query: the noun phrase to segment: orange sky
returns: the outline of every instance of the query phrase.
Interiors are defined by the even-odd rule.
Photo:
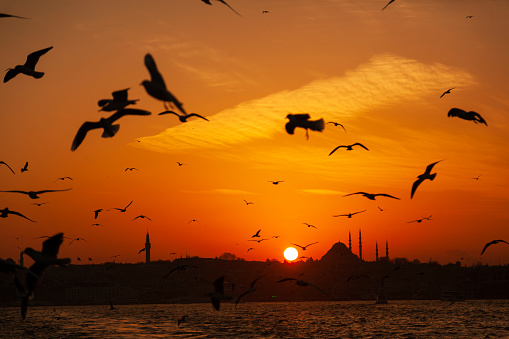
[[[61,231],[70,238],[81,237],[88,241],[62,245],[61,256],[91,258],[98,264],[120,253],[117,262],[141,262],[147,227],[151,235],[153,260],[176,258],[170,252],[211,258],[228,251],[248,260],[283,259],[283,250],[292,243],[304,245],[319,241],[301,254],[319,259],[338,239],[347,244],[349,230],[352,234],[354,253],[358,254],[358,230],[363,230],[363,259],[374,260],[376,240],[383,255],[388,240],[391,257],[447,262],[509,264],[509,245],[497,244],[480,257],[484,243],[496,239],[509,240],[509,212],[508,101],[509,47],[504,41],[508,28],[509,4],[504,0],[480,1],[461,0],[416,2],[396,0],[382,12],[385,1],[309,0],[228,0],[241,17],[216,0],[211,7],[199,0],[107,1],[0,1],[0,12],[23,16],[31,19],[0,18],[0,68],[5,69],[23,63],[29,53],[54,45],[35,67],[46,74],[40,80],[21,75],[0,86],[1,123],[0,158],[16,171],[15,176],[4,166],[0,166],[0,190],[36,190],[73,188],[70,192],[44,193],[37,202],[49,202],[39,207],[24,194],[0,193],[0,208],[8,207],[38,222],[34,223],[12,215],[1,221],[0,258],[18,257],[18,248],[40,248],[41,241],[32,238]],[[100,137],[101,131],[91,131],[76,152],[69,151],[73,139],[82,122],[99,120],[97,100],[111,97],[111,92],[129,87],[129,98],[140,99],[135,108],[150,110],[152,117],[122,117],[118,134],[109,140]],[[207,116],[209,122],[200,119],[181,124],[174,115],[157,116],[164,104],[149,96],[140,84],[150,76],[142,61],[146,53],[151,53],[170,90],[183,103],[186,110]],[[343,124],[347,132],[328,124],[323,132],[311,132],[308,141],[300,128],[291,136],[284,131],[287,113],[302,113]],[[411,184],[429,163],[445,159],[435,166],[436,181],[425,181],[410,200]],[[480,112],[489,126],[446,116],[451,107]],[[360,196],[342,196],[357,191],[392,194],[402,200],[379,197],[375,202]],[[327,156],[337,145],[361,142],[370,150],[339,151]],[[125,214],[109,210],[94,220],[92,211],[124,206],[134,201]],[[261,237],[280,236],[261,243],[247,242],[259,228]],[[331,216],[365,210],[351,219]],[[140,213],[153,219],[130,221]],[[432,214],[430,221],[407,223]],[[73,177],[72,181],[54,181],[63,176]],[[27,160],[30,171],[19,172]],[[284,180],[277,187],[268,180]],[[451,93],[439,98],[445,90],[454,87]],[[126,167],[136,167],[139,171],[125,172]],[[90,226],[97,221],[104,227]]]

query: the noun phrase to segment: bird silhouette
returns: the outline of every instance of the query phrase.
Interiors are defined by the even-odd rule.
[[[316,242],[309,244],[305,246],[302,246],[297,244],[291,243],[292,245],[297,246],[301,248],[303,249],[301,250],[306,250],[306,248],[314,244],[318,243],[319,242]]]
[[[61,177],[56,179],[54,182],[59,181],[59,180],[64,181],[66,179],[73,180],[71,177],[67,176],[65,177]]]
[[[104,226],[102,224],[98,223],[95,223],[91,224],[91,226]]]
[[[254,250],[254,248],[250,247],[252,248],[248,248],[247,251],[247,253],[252,250]]]
[[[70,187],[69,189],[57,190],[51,190],[33,191],[24,191],[16,190],[4,191],[0,191],[0,192],[4,192],[19,193],[26,194],[32,199],[37,199],[40,197],[37,195],[50,192],[59,192],[68,191],[72,189]]]
[[[395,1],[396,0],[390,0],[382,9],[382,11],[388,7],[391,3]]]
[[[482,123],[486,125],[487,126],[486,122],[478,112],[472,111],[467,112],[461,109],[457,108],[451,108],[448,113],[448,117],[458,117],[462,119],[472,121],[477,124],[478,123]]]
[[[236,301],[235,306],[236,307],[239,302],[241,298],[250,293],[252,293],[256,291],[256,290],[254,287],[254,286],[259,279],[263,277],[263,273],[262,275],[255,279],[250,285],[250,286],[247,291],[246,291],[239,296]]]
[[[19,216],[28,220],[32,222],[36,222],[33,220],[32,220],[29,218],[18,212],[10,210],[6,207],[2,210],[0,210],[0,217],[3,218],[7,218],[9,214],[11,214]]]
[[[367,211],[367,209],[364,210],[352,213],[343,214],[339,215],[333,215],[333,217],[337,217],[346,216],[348,218],[352,218],[352,216],[363,212]]]
[[[196,113],[192,113],[183,115],[184,114],[178,114],[177,112],[169,110],[167,110],[165,111],[160,113],[157,115],[173,114],[177,116],[180,122],[184,123],[187,122],[187,119],[194,116],[205,120],[208,121],[209,121],[208,119]]]
[[[330,121],[325,124],[334,124],[334,126],[341,126],[345,132],[346,134],[346,130],[345,127],[341,124],[336,122]]]
[[[179,167],[185,165],[186,165],[186,164],[178,162],[175,163],[177,163]]]
[[[130,171],[132,172],[133,170],[140,171],[138,169],[133,167],[134,168],[127,168],[126,167],[125,172],[129,170]]]
[[[411,199],[412,199],[414,195],[416,190],[419,186],[424,180],[428,179],[432,181],[436,178],[436,173],[431,174],[432,169],[435,165],[444,160],[440,160],[431,164],[426,167],[425,173],[422,174],[418,176],[416,181],[413,183],[411,191]]]
[[[247,204],[245,205],[255,204],[252,202],[248,202],[247,200],[243,199],[243,201]]]
[[[259,232],[260,234],[261,229],[259,229],[252,237],[252,238],[256,237],[260,237]]]
[[[267,181],[270,182],[274,185],[278,185],[280,183],[285,181],[279,180],[281,181]]]
[[[494,240],[492,241],[491,241],[487,243],[486,244],[483,249],[480,255],[481,255],[485,252],[488,247],[494,244],[500,243],[504,243],[509,244],[507,241],[503,240]]]
[[[97,218],[99,214],[99,213],[103,211],[103,209],[98,209],[94,211],[94,219],[98,219]]]
[[[143,252],[147,249],[145,247],[141,249],[138,253],[139,255],[142,251]]]
[[[277,282],[279,283],[287,281],[295,281],[297,285],[303,287],[310,286],[325,294],[326,296],[327,294],[327,293],[323,291],[323,290],[312,284],[305,281],[293,278],[285,278],[278,281]]]
[[[88,241],[82,238],[78,238],[80,237],[72,239],[72,241],[68,244],[70,245],[75,241],[80,241],[82,240],[88,243]]]
[[[431,218],[431,214],[429,217],[425,217],[411,221],[410,221],[406,223],[411,223],[415,222],[420,223],[425,220],[432,220]]]
[[[238,15],[241,16],[237,11],[236,11],[229,5],[223,0],[216,0],[222,3],[228,7],[234,12]],[[211,0],[202,0],[205,4],[212,5],[210,1]]]
[[[125,108],[126,109],[119,110],[107,118],[102,118],[98,121],[94,122],[87,121],[82,124],[77,133],[72,143],[71,151],[75,151],[84,140],[88,132],[94,129],[103,129],[102,138],[112,138],[118,131],[121,125],[117,124],[113,125],[115,121],[125,116],[131,115],[135,115],[142,116],[151,115],[151,112],[145,110]]]
[[[29,297],[33,296],[33,294],[45,270],[50,266],[54,265],[65,266],[71,263],[71,259],[67,258],[57,258],[58,251],[63,241],[63,233],[58,233],[44,241],[43,243],[41,252],[35,250],[30,247],[27,248],[23,251],[32,258],[36,262],[28,270],[35,274],[27,274],[25,279],[26,291],[26,296],[22,297],[21,313],[23,320],[26,317]]]
[[[2,13],[0,13],[0,18],[5,18],[9,17],[16,18],[25,19],[29,19],[27,18],[18,16]]]
[[[213,292],[207,295],[211,297],[211,301],[214,308],[218,311],[219,311],[220,307],[220,301],[223,300],[230,300],[234,297],[227,295],[224,294],[224,276],[222,276],[214,281],[213,284],[214,288],[214,292]]]
[[[351,151],[353,150],[353,146],[359,146],[369,151],[369,149],[362,144],[360,143],[353,143],[355,144],[347,145],[342,145],[338,146],[329,153],[329,156],[333,154],[334,152],[340,148],[346,148],[347,151]]]
[[[306,223],[302,223],[305,224],[308,228],[312,227],[316,229],[317,229],[317,227],[311,224]]]
[[[44,49],[34,52],[28,55],[26,61],[24,65],[18,65],[13,68],[8,68],[5,76],[3,82],[5,83],[7,82],[16,76],[21,73],[32,77],[38,79],[44,76],[44,72],[39,72],[35,71],[36,64],[38,63],[40,57],[46,53],[54,47],[49,47]]]
[[[31,205],[36,205],[40,207],[41,206],[44,204],[47,204],[49,202],[43,202],[41,203],[34,203]]]
[[[138,215],[138,216],[131,220],[132,221],[133,221],[139,218],[144,219],[149,219],[147,220],[151,221],[153,220],[148,217],[144,215]]]
[[[263,238],[261,239],[257,239],[259,240],[253,239],[255,240],[252,239],[247,241],[255,241],[259,243],[266,240],[269,240],[269,238]]]
[[[125,108],[129,105],[134,104],[140,99],[128,100],[128,92],[129,88],[118,91],[112,92],[113,99],[102,99],[98,101],[98,105],[102,108],[98,111],[105,111],[110,112],[120,110]]]
[[[198,222],[199,224],[199,221],[195,219],[193,219],[189,221],[188,224],[192,222]]]
[[[20,171],[21,171],[21,173],[28,171],[28,163],[27,161],[23,167],[22,167]]]
[[[306,138],[309,139],[308,129],[321,132],[325,126],[323,118],[316,120],[310,120],[310,115],[306,113],[301,114],[289,114],[285,117],[290,120],[288,121],[285,126],[287,133],[293,135],[295,128],[299,127],[306,129]]]
[[[3,161],[0,161],[0,165],[4,165],[8,167],[13,174],[15,174],[15,173],[9,165]]]
[[[441,98],[446,94],[450,94],[451,92],[450,91],[456,88],[454,87],[452,88],[451,88],[444,92],[443,93],[440,97]]]
[[[163,278],[166,278],[171,274],[176,271],[186,271],[190,268],[199,268],[197,267],[192,265],[186,264],[182,265],[180,265],[174,268],[167,273]]]
[[[145,65],[149,72],[151,77],[151,81],[145,80],[142,83],[142,84],[149,95],[156,99],[163,101],[166,110],[170,110],[169,109],[166,103],[168,102],[171,106],[178,108],[185,116],[187,113],[184,109],[182,103],[178,101],[176,97],[170,92],[168,90],[162,76],[159,72],[154,59],[150,54],[146,54],[144,59]]]
[[[113,208],[111,209],[117,210],[121,212],[126,212],[127,208],[134,202],[132,201],[124,208]]]
[[[401,199],[384,193],[374,194],[363,192],[354,192],[356,193],[352,193],[342,196],[344,197],[353,195],[360,194],[367,198],[371,200],[376,200],[376,197],[379,196],[383,196],[391,198],[400,200]]]

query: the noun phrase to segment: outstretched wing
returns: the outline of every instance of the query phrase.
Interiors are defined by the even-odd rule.
[[[131,115],[140,115],[142,116],[151,115],[151,112],[145,110],[139,109],[128,108],[124,108],[124,109],[119,110],[112,115],[108,118],[107,119],[112,123],[117,120],[124,116]]]
[[[190,117],[195,116],[199,118],[203,119],[207,121],[209,121],[209,120],[202,116],[198,114],[194,113],[190,113],[187,117]]]
[[[55,235],[44,241],[43,244],[42,253],[46,255],[56,257],[58,253],[60,245],[62,244],[63,240],[63,233],[59,233]]]
[[[26,219],[32,222],[36,222],[32,220],[20,213],[15,211],[10,211],[7,213],[17,215]]]
[[[36,65],[39,60],[39,58],[53,48],[53,46],[46,48],[32,53],[27,56],[27,59],[25,63],[25,66],[30,68],[33,69],[34,69]]]
[[[362,144],[360,143],[355,143],[351,146],[353,146],[357,145],[369,151],[369,149]]]
[[[120,90],[113,92],[112,93],[113,99],[117,101],[127,101],[128,96],[128,92],[129,88],[121,90]]]
[[[82,124],[82,125],[77,132],[77,133],[72,143],[71,150],[71,151],[75,151],[83,141],[87,135],[88,131],[99,128],[101,128],[104,126],[99,122],[90,122],[88,121]]]
[[[277,282],[279,283],[287,281],[294,281],[298,279],[292,278],[285,278],[283,279],[282,279],[278,281]]]
[[[458,108],[451,108],[448,113],[448,117],[460,117],[467,112],[463,110]]]
[[[158,86],[165,89],[166,91],[166,86],[163,78],[159,72],[156,65],[155,61],[151,55],[151,54],[147,53],[144,60],[146,66],[149,72],[151,77],[151,81]]]
[[[383,193],[381,194],[376,194],[376,196],[383,196],[399,200],[401,199],[388,194]]]
[[[412,199],[415,192],[418,187],[418,186],[425,180],[420,178],[418,179],[413,183],[411,191],[411,199]]]
[[[3,164],[9,168],[14,175],[15,173],[9,165],[3,161],[0,161],[0,164]]]
[[[5,83],[12,79],[13,78],[20,73],[19,72],[19,71],[15,69],[9,69],[6,74],[3,81]]]
[[[234,12],[238,15],[240,16],[242,16],[229,5],[223,0],[217,0],[220,2],[224,4],[228,7]]]

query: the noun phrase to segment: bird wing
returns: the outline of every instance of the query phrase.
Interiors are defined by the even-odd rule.
[[[356,193],[352,193],[345,195],[344,196],[344,197],[352,195],[359,194],[365,195],[369,193],[363,192],[354,192]]]
[[[360,143],[355,143],[351,146],[359,145],[357,146],[360,146],[365,149],[369,151],[369,149],[362,144]]]
[[[390,0],[389,3],[386,4],[382,9],[382,11],[387,7],[393,2],[396,0]]]
[[[128,208],[133,202],[132,200],[124,209],[124,210]]]
[[[217,279],[213,282],[215,292],[218,293],[224,294],[224,276],[221,277]]]
[[[365,210],[352,213],[352,215],[358,214],[364,212],[368,210],[366,208]]]
[[[241,16],[242,16],[223,0],[217,0],[220,2],[224,4],[228,7],[234,12],[238,15]]]
[[[315,242],[310,244],[309,244],[305,246],[306,248],[314,244],[318,243],[319,242]]]
[[[116,101],[127,101],[128,96],[128,92],[129,88],[125,89],[112,92],[113,99]]]
[[[440,160],[440,161],[435,162],[431,164],[426,167],[425,174],[430,175],[433,168],[436,164],[444,160]]]
[[[388,194],[383,193],[381,194],[375,194],[375,196],[383,196],[399,200],[401,199]]]
[[[24,65],[24,66],[34,69],[36,65],[39,60],[39,58],[53,48],[53,46],[46,48],[32,53],[27,56],[27,59]]]
[[[26,219],[32,222],[36,222],[28,218],[22,214],[18,212],[9,210],[8,213],[11,214],[17,215]]]
[[[167,110],[165,111],[158,114],[158,115],[173,114],[179,116],[181,116],[177,113],[173,111]]]
[[[209,120],[202,116],[198,114],[194,113],[189,113],[191,114],[187,115],[187,117],[191,117],[194,116],[198,117],[207,121],[209,121]]]
[[[308,285],[316,289],[326,295],[327,295],[327,293],[318,287],[310,283],[307,283]]]
[[[139,254],[147,249],[144,248],[142,249],[137,253]]]
[[[36,194],[40,194],[50,192],[57,192],[68,191],[72,189],[73,188],[68,188],[70,189],[56,190],[45,190],[34,192]]]
[[[13,78],[20,73],[18,70],[14,69],[9,69],[5,75],[4,78],[3,82],[5,83],[12,79]]]
[[[418,186],[425,180],[420,178],[418,179],[413,183],[411,191],[411,199],[412,199],[415,192],[418,187]]]
[[[9,168],[14,175],[15,173],[9,165],[3,161],[0,161],[0,164],[3,164]]]
[[[18,193],[29,194],[29,192],[17,190],[11,190],[7,191],[0,191],[1,192],[7,192]]]
[[[345,146],[339,145],[341,146],[338,146],[329,153],[329,157],[331,155],[337,150],[342,147],[347,147]]]
[[[278,281],[277,282],[279,283],[287,281],[294,281],[298,279],[292,278],[285,278],[283,279],[282,279]]]
[[[45,255],[56,257],[58,253],[60,245],[62,244],[63,240],[63,233],[57,233],[57,234],[49,238],[43,242],[42,253]]]
[[[151,115],[151,112],[145,110],[129,108],[125,108],[120,110],[119,110],[109,117],[106,119],[111,123],[112,123],[117,120],[124,116],[129,115]]]
[[[291,242],[292,245],[297,246],[303,249],[304,249],[304,247],[300,245],[292,243]]]
[[[471,111],[472,115],[478,119],[474,120],[474,121],[482,123],[486,125],[487,127],[487,124],[485,120],[484,120],[480,114],[474,111]]]
[[[3,17],[12,17],[17,18],[26,19],[28,18],[13,15],[2,13],[0,13],[0,18]]]
[[[88,121],[82,124],[82,125],[77,132],[77,133],[72,143],[71,150],[71,151],[75,151],[83,141],[90,130],[101,128],[103,127],[102,123],[98,122],[90,122]]]
[[[163,78],[159,72],[156,65],[155,61],[151,55],[152,54],[146,53],[144,61],[146,66],[149,72],[151,77],[151,81],[158,86],[164,88],[166,91],[166,85]]]
[[[467,112],[463,110],[458,108],[451,108],[448,113],[448,117],[456,117],[454,116],[460,117]]]

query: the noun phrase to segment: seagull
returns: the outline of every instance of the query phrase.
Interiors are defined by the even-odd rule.
[[[91,224],[91,226],[104,226],[102,224],[98,223],[95,223]]]
[[[27,274],[25,279],[26,289],[26,296],[22,297],[21,313],[23,320],[26,317],[29,297],[33,296],[34,290],[35,290],[44,271],[50,266],[54,265],[65,266],[71,263],[71,259],[67,258],[57,258],[59,248],[63,241],[63,233],[58,233],[43,242],[41,253],[29,247],[23,251],[32,258],[36,262],[28,269],[35,275]]]
[[[177,163],[179,167],[185,165],[186,165],[186,164],[178,162],[175,163]]]
[[[129,88],[118,91],[112,92],[113,99],[103,99],[98,101],[98,105],[102,108],[98,111],[106,111],[108,112],[120,110],[125,108],[129,105],[134,104],[140,99],[128,100],[128,92]]]
[[[262,14],[266,14],[271,13],[267,10],[263,10],[262,13]]]
[[[251,249],[250,247],[247,251],[247,254],[250,250],[254,250],[255,249],[251,247]]]
[[[308,228],[312,227],[316,229],[317,229],[317,227],[311,224],[306,223],[302,223],[305,224]]]
[[[27,161],[22,169],[21,167],[21,173],[26,172],[24,171],[28,171],[28,163]]]
[[[177,116],[180,121],[180,122],[184,123],[187,122],[187,119],[194,116],[205,120],[208,121],[210,121],[209,120],[202,116],[196,113],[184,114],[186,115],[178,114],[177,112],[169,110],[167,110],[165,111],[160,113],[157,115],[173,114]]]
[[[140,171],[136,168],[127,168],[126,167],[125,172],[128,171],[128,170],[132,172],[134,170]]]
[[[481,255],[483,254],[488,247],[494,244],[501,243],[501,242],[504,243],[509,244],[507,241],[501,240],[494,240],[492,241],[487,243],[484,247],[481,253]]]
[[[270,182],[274,185],[278,185],[280,183],[285,181],[278,180],[280,181],[267,181]]]
[[[249,293],[252,293],[256,291],[256,289],[254,287],[255,283],[262,277],[263,277],[263,273],[262,275],[255,279],[251,284],[248,290],[240,295],[237,300],[235,304],[235,308],[236,307],[242,297],[243,297]]]
[[[410,221],[406,223],[411,223],[415,222],[420,223],[424,220],[433,220],[429,218],[431,218],[431,214],[429,217],[424,217],[420,219],[418,219],[411,221]]]
[[[186,318],[189,316],[185,315],[180,319],[178,319],[177,326],[180,326],[181,323],[185,323],[186,322]]]
[[[456,88],[454,87],[452,88],[451,88],[444,92],[443,93],[440,97],[441,98],[446,94],[450,94],[451,92],[450,91]]]
[[[0,272],[9,273],[14,273],[16,269],[25,270],[26,270],[26,268],[16,264],[14,261],[15,260],[10,259],[10,258],[6,260],[0,258]]]
[[[28,55],[26,61],[24,65],[18,65],[13,68],[8,68],[5,76],[3,82],[6,83],[20,73],[33,77],[38,79],[44,76],[44,72],[39,72],[35,71],[35,67],[40,57],[46,53],[54,47],[49,47],[44,49],[34,52]]]
[[[192,222],[198,222],[199,224],[199,221],[195,219],[193,219],[189,221],[188,224]]]
[[[241,16],[237,11],[236,11],[229,5],[223,0],[216,0],[222,3],[228,7],[234,12],[238,15]],[[201,0],[206,4],[211,5],[211,4],[210,0]]]
[[[7,218],[8,216],[8,214],[13,214],[24,218],[32,222],[35,222],[22,214],[18,212],[10,210],[7,207],[2,210],[0,210],[0,217],[3,218]]]
[[[74,241],[78,241],[82,240],[88,243],[89,242],[85,239],[81,238],[77,237],[79,238],[75,238],[68,244],[71,245]]]
[[[479,180],[479,179],[482,174],[478,176],[471,179],[478,180]]]
[[[418,187],[424,180],[428,179],[432,181],[436,178],[436,173],[431,174],[432,169],[435,165],[444,160],[440,160],[431,164],[426,167],[425,173],[418,175],[417,180],[413,183],[411,193],[411,199],[412,199],[415,192]]]
[[[377,205],[378,208],[381,212],[385,210],[383,209],[378,206]]]
[[[0,18],[6,17],[10,17],[24,19],[28,19],[28,18],[17,16],[8,14],[0,13]]]
[[[143,252],[147,249],[145,247],[141,249],[138,253],[139,255],[142,251]]]
[[[477,124],[478,123],[482,123],[486,125],[487,126],[486,122],[478,112],[472,111],[467,112],[461,109],[457,108],[451,108],[448,113],[448,117],[458,117],[465,120],[469,120],[472,121]]]
[[[36,205],[40,207],[41,205],[46,204],[49,202],[45,202],[41,203],[34,203],[30,205]]]
[[[149,220],[150,221],[151,221],[153,220],[148,217],[143,215],[140,215],[131,220],[132,221],[133,221],[139,218],[145,219],[145,218]]]
[[[344,197],[357,194],[360,194],[367,198],[371,200],[376,200],[376,196],[383,196],[391,198],[400,200],[401,199],[384,193],[374,194],[363,192],[354,192],[356,193],[352,193],[342,196]]]
[[[333,217],[347,216],[345,217],[349,218],[352,218],[353,215],[361,213],[367,211],[367,209],[365,209],[365,210],[357,212],[345,214],[339,215],[333,215]]]
[[[260,237],[259,232],[260,234],[261,229],[259,229],[252,237],[252,238],[256,237]]]
[[[254,240],[252,239],[247,241],[255,241],[259,243],[266,240],[269,240],[269,238],[264,238],[262,239],[256,240],[255,238]]]
[[[382,9],[382,11],[387,7],[393,2],[396,0],[390,0],[389,3],[386,4]]]
[[[111,209],[118,210],[121,212],[126,212],[127,208],[134,202],[132,201],[124,208],[113,208]]]
[[[198,268],[198,267],[191,265],[186,264],[184,265],[180,265],[174,268],[167,273],[163,278],[167,278],[170,274],[176,271],[186,271],[190,268]]]
[[[66,177],[62,177],[58,178],[53,182],[55,182],[59,180],[65,181],[64,180],[66,179],[73,180],[71,177],[67,176]]]
[[[0,161],[0,165],[2,165],[2,164],[8,167],[13,174],[15,174],[15,173],[9,165],[3,161]]]
[[[465,17],[467,18],[473,18],[473,16],[471,15],[467,16]]]
[[[310,115],[306,113],[302,114],[289,114],[285,117],[290,120],[288,121],[285,126],[287,133],[293,135],[296,127],[304,128],[306,131],[306,138],[309,140],[308,129],[321,132],[325,126],[323,118],[316,120],[310,120]]]
[[[314,244],[318,243],[319,242],[316,242],[309,244],[305,246],[302,246],[297,244],[291,243],[292,245],[297,246],[301,248],[303,249],[301,250],[306,250],[306,248]]]
[[[147,53],[144,59],[145,65],[149,72],[152,80],[144,80],[142,84],[149,95],[156,99],[163,101],[166,109],[168,110],[167,104],[165,103],[169,102],[170,106],[174,106],[180,110],[185,116],[187,113],[184,109],[181,102],[171,93],[167,90],[166,85],[162,76],[159,72],[156,65],[155,61],[151,55]]]
[[[360,143],[353,143],[355,144],[347,145],[342,145],[338,146],[329,153],[329,156],[333,154],[334,152],[340,148],[346,148],[347,151],[351,151],[353,150],[353,146],[355,146],[357,145],[369,151],[369,149],[362,144]]]
[[[0,191],[1,192],[6,192],[19,193],[26,194],[32,199],[38,199],[39,197],[38,195],[43,193],[52,192],[57,192],[68,191],[72,189],[70,187],[69,189],[59,190],[51,190],[33,191],[22,191],[18,190],[4,191]]]
[[[255,204],[252,202],[248,202],[247,200],[243,199],[243,201],[247,204],[245,205]]]
[[[131,115],[135,115],[142,116],[151,115],[151,112],[145,110],[125,108],[126,109],[119,110],[107,118],[102,118],[98,121],[94,122],[87,121],[82,124],[77,133],[72,143],[71,151],[75,151],[84,140],[88,132],[94,129],[103,129],[102,138],[112,138],[118,131],[121,125],[117,124],[113,125],[115,121],[125,116]]]
[[[214,308],[218,311],[219,311],[220,305],[220,301],[223,300],[231,300],[233,297],[224,294],[224,276],[219,277],[221,278],[216,279],[213,283],[214,288],[214,292],[213,292],[207,295],[211,297],[211,301]]]
[[[297,285],[303,287],[310,286],[327,295],[328,294],[316,286],[312,284],[305,281],[293,278],[285,278],[278,281],[278,283],[279,283],[287,281],[295,281]]]
[[[330,121],[326,123],[329,124],[334,124],[334,126],[341,126],[344,130],[346,134],[346,130],[345,127],[341,124],[336,122]]]
[[[103,211],[103,209],[98,209],[94,211],[94,219],[98,219],[97,218],[99,214],[99,213]]]

